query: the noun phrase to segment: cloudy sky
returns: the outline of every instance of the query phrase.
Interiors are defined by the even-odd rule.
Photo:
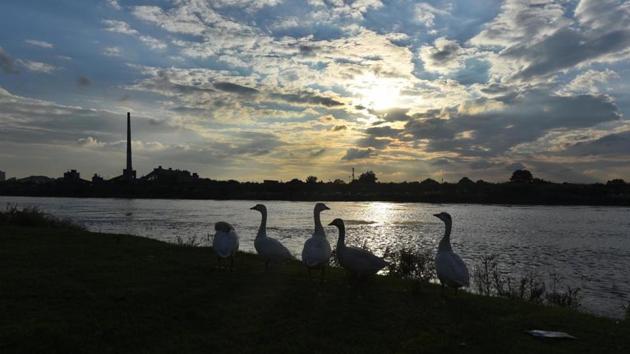
[[[245,180],[286,179],[315,175],[324,180],[348,177],[353,166],[359,171],[373,169],[381,181],[420,180],[428,177],[456,181],[463,176],[494,181],[506,180],[514,169],[526,167],[542,178],[558,181],[587,182],[630,177],[630,1],[618,0],[476,0],[397,1],[375,0],[91,0],[25,1],[0,2],[0,168],[10,176],[44,175],[57,176],[74,167],[88,178],[95,172],[110,178],[121,173],[124,163],[125,111],[133,112],[134,167],[143,175],[157,165],[193,170],[208,178]]]

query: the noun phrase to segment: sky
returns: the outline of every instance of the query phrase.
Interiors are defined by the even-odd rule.
[[[0,2],[0,167],[10,178],[34,175],[61,176],[67,169],[78,169],[84,179],[96,173],[110,178],[121,174],[125,163],[125,112],[132,112],[134,167],[141,176],[159,165],[198,172],[202,177],[247,181],[304,179],[311,174],[323,180],[348,179],[353,167],[359,172],[373,169],[380,181],[411,181],[431,178],[455,182],[465,175],[474,180],[506,181],[515,169],[527,168],[537,177],[559,182],[602,182],[616,178],[630,179],[630,1],[614,0],[477,0],[396,1],[376,0],[171,0],[149,1],[121,0],[24,0]]]

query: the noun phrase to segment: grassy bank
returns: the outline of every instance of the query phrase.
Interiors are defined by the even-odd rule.
[[[630,352],[630,325],[561,308],[546,307],[510,300],[462,294],[445,299],[440,296],[439,288],[432,286],[419,288],[410,282],[388,277],[376,278],[364,289],[349,287],[344,272],[332,270],[323,285],[308,278],[299,263],[280,266],[266,273],[262,263],[255,255],[240,254],[233,273],[215,269],[215,260],[209,248],[181,247],[139,237],[88,233],[79,229],[39,228],[5,225],[0,227],[0,353],[48,353],[105,352],[164,353],[207,352],[396,352],[536,353]],[[579,337],[573,341],[543,341],[524,334],[527,329],[563,330]]]

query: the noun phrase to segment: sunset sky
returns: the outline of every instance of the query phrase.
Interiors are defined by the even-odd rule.
[[[616,0],[549,1],[541,0],[476,1],[282,0],[173,0],[151,1],[103,0],[15,1],[0,2],[0,167],[9,177],[35,175],[61,176],[66,169],[77,168],[86,179],[96,172],[109,178],[121,174],[125,161],[125,112],[133,112],[134,166],[141,176],[157,166],[188,169],[209,178],[249,180],[304,178],[312,174],[324,179],[348,178],[351,168],[374,170],[381,181],[421,180],[428,177],[456,181],[463,176],[494,181],[505,181],[516,168],[528,168],[538,177],[555,181],[588,182],[630,177],[630,1]]]

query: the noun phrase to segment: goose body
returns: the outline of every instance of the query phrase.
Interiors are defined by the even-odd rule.
[[[223,258],[227,258],[232,256],[238,251],[239,247],[239,238],[232,225],[226,222],[217,222],[215,225],[215,233],[213,241],[213,249],[217,256]]]
[[[330,210],[324,203],[316,203],[314,210],[314,222],[315,226],[313,234],[305,243],[302,252],[302,262],[309,268],[313,268],[325,266],[328,264],[332,252],[330,244],[326,237],[325,231],[321,223],[320,217],[320,213],[325,210]]]
[[[357,277],[365,277],[376,274],[380,270],[384,268],[387,264],[382,258],[378,257],[366,250],[345,245],[345,226],[342,219],[335,219],[330,224],[338,227],[339,233],[336,252],[337,258],[341,266]]]
[[[452,225],[452,217],[447,213],[443,212],[443,213],[433,215],[442,220],[445,224],[445,233],[439,245],[435,260],[436,270],[438,278],[443,286],[451,287],[456,289],[462,287],[468,287],[470,278],[468,268],[460,256],[453,251],[450,241],[450,237]]]
[[[272,238],[268,237],[266,231],[267,211],[265,206],[261,204],[258,204],[250,209],[261,212],[262,217],[260,226],[254,242],[254,246],[258,254],[265,259],[265,264],[268,268],[269,263],[284,260],[293,259],[293,257],[288,249],[277,240]]]

